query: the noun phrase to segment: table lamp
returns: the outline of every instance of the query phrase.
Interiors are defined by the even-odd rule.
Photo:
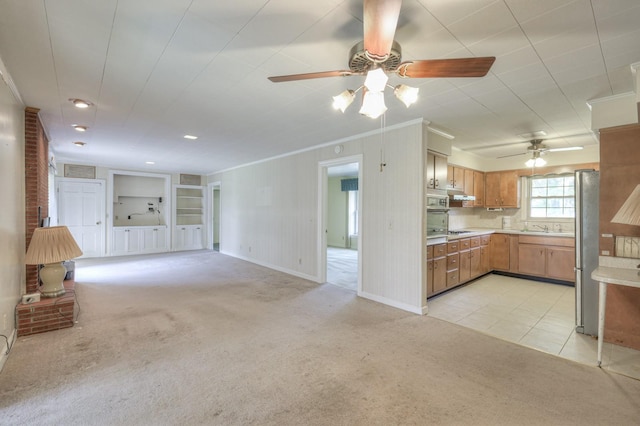
[[[25,257],[25,263],[33,265],[44,265],[39,274],[42,282],[41,293],[42,297],[59,297],[65,293],[63,282],[67,270],[61,262],[75,258],[83,254],[66,226],[35,228],[31,241]]]
[[[640,184],[635,187],[635,188],[612,219],[611,222],[632,225],[640,226]]]

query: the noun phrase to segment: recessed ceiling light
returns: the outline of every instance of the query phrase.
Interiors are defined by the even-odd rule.
[[[87,126],[73,124],[72,127],[77,131],[81,132],[85,132],[88,128]]]
[[[186,134],[188,135],[184,135],[185,140],[186,139],[193,140],[195,140],[199,138],[196,136],[190,135]]]
[[[146,161],[145,164],[149,165],[153,165],[156,163],[153,161]]]
[[[88,108],[88,107],[92,106],[92,103],[81,99],[72,98],[68,100],[71,101],[74,105],[76,107],[82,109]]]
[[[73,144],[79,147],[82,147],[86,145],[86,143],[81,141],[75,141],[77,142],[73,142]]]

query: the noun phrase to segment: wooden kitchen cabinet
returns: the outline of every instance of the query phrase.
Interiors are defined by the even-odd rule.
[[[491,271],[490,262],[490,252],[489,247],[488,245],[484,245],[480,247],[480,269],[482,275]]]
[[[471,265],[470,250],[467,249],[459,253],[460,257],[459,276],[460,282],[462,283],[470,280],[471,276]]]
[[[448,176],[447,157],[428,151],[427,153],[426,166],[426,184],[428,189],[439,189],[446,190]]]
[[[547,249],[547,276],[550,278],[574,282],[575,280],[575,249],[566,247],[553,247]]]
[[[427,297],[439,292],[447,288],[447,256],[446,252],[447,248],[447,244],[436,244],[438,245],[427,246],[427,259],[426,263],[427,275]]]
[[[490,238],[490,268],[493,270],[509,271],[510,265],[510,240],[508,234],[492,234]]]
[[[465,190],[465,169],[463,168],[451,165],[448,165],[447,170],[447,188]]]
[[[485,192],[484,173],[479,171],[473,171],[473,194],[475,198],[474,207],[485,207],[485,199],[484,201]]]
[[[516,170],[510,171],[489,172],[485,173],[485,198],[484,202],[486,207],[491,208],[519,208],[519,178]]]
[[[520,244],[518,250],[518,259],[519,265],[518,272],[524,274],[538,276],[544,274],[546,262],[546,247],[544,246],[529,244]]]
[[[429,246],[427,252],[428,259],[427,268],[428,283],[434,283],[427,286],[427,297],[445,290],[465,283],[479,276],[490,272],[489,253],[490,235],[483,235],[475,237],[456,239],[444,244]],[[446,260],[443,267],[435,265],[435,257]],[[442,279],[442,268],[446,269],[444,283],[437,280]],[[438,272],[440,276],[436,278],[436,271],[439,267]]]
[[[553,237],[533,235],[521,235],[519,239],[518,250],[518,272],[522,274],[565,281],[574,282],[575,278],[574,268],[575,264],[575,239],[568,237]]]

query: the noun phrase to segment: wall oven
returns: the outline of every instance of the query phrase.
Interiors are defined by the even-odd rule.
[[[448,235],[448,211],[444,210],[428,210],[426,215],[427,217],[426,222],[426,228],[427,238],[430,238],[446,236]]]
[[[445,193],[440,193],[428,192],[427,197],[426,207],[428,211],[433,210],[445,210],[445,211],[449,209],[449,196]]]
[[[448,234],[448,221],[449,197],[446,193],[441,193],[427,192],[426,213],[426,229],[427,239],[430,239],[438,237],[446,237]]]

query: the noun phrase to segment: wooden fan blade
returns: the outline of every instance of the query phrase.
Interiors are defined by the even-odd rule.
[[[354,73],[348,70],[337,70],[335,71],[329,71],[308,73],[277,76],[268,77],[269,80],[273,82],[284,82],[301,80],[321,78],[332,77],[342,77],[354,75],[360,75],[360,73]]]
[[[475,58],[463,58],[409,61],[404,62],[399,65],[396,71],[401,77],[420,78],[439,78],[462,77],[481,77],[486,75],[494,62],[496,57],[479,57]]]
[[[387,59],[391,49],[395,34],[399,16],[402,0],[364,0],[363,18],[364,22],[364,48],[372,60],[382,62]]]

